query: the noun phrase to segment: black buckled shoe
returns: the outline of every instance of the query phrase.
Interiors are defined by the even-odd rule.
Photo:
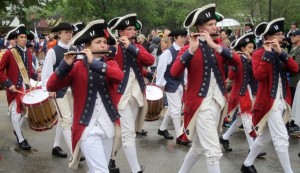
[[[176,140],[176,144],[183,145],[188,145],[188,144],[192,142],[188,140],[189,141],[184,141],[178,138]]]
[[[240,170],[243,172],[241,173],[257,173],[256,169],[255,169],[254,165],[248,166],[246,166],[243,164]]]
[[[229,145],[229,140],[227,140],[223,139],[222,135],[219,139],[220,142],[225,150],[226,151],[232,152],[230,151],[232,151],[232,147],[231,149]]]
[[[266,152],[260,152],[257,157],[262,157],[266,155]]]
[[[32,147],[28,144],[27,140],[23,140],[20,144],[19,142],[19,147],[24,150],[30,150],[31,148]]]
[[[120,173],[119,169],[120,168],[116,167],[115,162],[115,160],[110,159],[109,166],[108,164],[109,173]]]
[[[84,156],[81,156],[79,161],[81,162],[86,160]]]
[[[56,146],[56,147],[52,149],[52,155],[63,158],[66,158],[67,157],[67,153],[66,153],[58,146]]]
[[[143,173],[145,169],[145,166],[141,165],[141,167],[140,165],[141,171],[137,172],[139,173]]]
[[[141,131],[142,132],[138,132],[137,130],[136,134],[139,135],[143,136],[147,136],[147,130],[146,132],[143,128]]]
[[[171,140],[173,139],[173,136],[169,134],[168,130],[161,131],[163,130],[158,129],[158,134],[162,136],[166,139]]]

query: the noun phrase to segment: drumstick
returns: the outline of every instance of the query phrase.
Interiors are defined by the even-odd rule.
[[[25,95],[31,96],[29,94],[18,90],[16,90],[14,91]]]
[[[39,80],[37,80],[35,85],[34,88],[36,88],[38,84]]]
[[[153,80],[152,78],[151,84],[153,84],[153,82],[156,76],[157,69],[155,69],[155,71],[153,75],[154,75]]]

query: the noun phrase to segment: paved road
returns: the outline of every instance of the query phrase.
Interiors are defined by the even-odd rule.
[[[85,162],[81,163],[78,170],[74,171],[67,167],[68,159],[63,159],[51,156],[51,152],[55,133],[54,129],[43,132],[36,132],[30,129],[27,124],[24,125],[23,132],[33,149],[29,152],[23,151],[18,148],[10,119],[7,115],[7,106],[5,93],[0,91],[0,154],[2,158],[0,161],[0,173],[83,173],[87,171],[87,167]],[[179,146],[175,144],[175,140],[168,141],[157,135],[157,131],[162,119],[154,122],[146,122],[144,128],[148,133],[148,137],[137,137],[137,147],[139,162],[146,167],[145,173],[177,173],[190,146]],[[229,153],[225,153],[221,161],[221,167],[222,173],[240,173],[239,169],[248,151],[247,144],[244,136],[243,131],[239,131],[232,136],[231,144],[233,151]],[[283,173],[278,159],[274,151],[273,145],[270,143],[265,149],[267,156],[263,159],[257,159],[255,163],[257,170],[261,173]],[[290,140],[290,156],[292,167],[295,173],[300,173],[300,159],[297,155],[300,150],[300,142],[294,136]],[[121,173],[131,173],[125,157],[121,149],[117,159],[117,165],[120,167]],[[197,163],[192,169],[191,173],[207,172],[205,157],[201,157]],[[174,135],[174,130],[170,124],[170,133]],[[62,148],[66,151],[66,144],[63,143]]]

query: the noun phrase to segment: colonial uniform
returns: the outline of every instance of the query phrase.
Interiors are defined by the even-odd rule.
[[[292,172],[289,159],[288,150],[289,143],[287,131],[284,124],[289,120],[290,114],[291,95],[286,75],[287,70],[293,73],[298,72],[298,64],[283,51],[279,54],[273,50],[271,51],[265,51],[263,47],[253,53],[252,58],[252,65],[254,77],[259,82],[257,94],[253,110],[253,127],[250,135],[254,137],[257,136],[257,137],[252,146],[247,158],[241,168],[242,172],[256,172],[255,168],[253,165],[254,160],[258,154],[262,151],[264,145],[272,140],[281,164],[285,173]],[[263,24],[256,27],[255,32],[256,36],[271,36],[284,31],[284,18],[280,18],[272,21],[267,24]]]
[[[6,87],[7,100],[9,108],[9,112],[12,118],[12,122],[14,129],[14,133],[16,136],[20,147],[25,150],[30,150],[31,147],[24,138],[21,131],[21,127],[24,121],[24,117],[21,115],[24,110],[21,101],[22,94],[15,92],[8,91],[12,85],[15,85],[16,89],[23,92],[30,87],[30,83],[25,83],[26,81],[21,74],[20,70],[15,57],[14,56],[13,51],[15,51],[20,57],[25,67],[28,77],[37,80],[38,76],[34,71],[32,64],[32,55],[28,50],[27,52],[26,46],[23,48],[18,45],[14,48],[10,49],[6,51],[2,58],[0,62],[0,84]],[[7,37],[11,39],[16,38],[21,34],[26,34],[28,39],[33,39],[34,36],[27,30],[23,24],[14,29],[10,32],[9,32]]]
[[[74,101],[71,92],[71,88],[65,87],[56,92],[56,96],[55,100],[58,113],[58,124],[56,128],[56,134],[52,151],[52,154],[59,157],[67,157],[67,153],[66,153],[59,147],[61,144],[60,138],[64,137],[71,154],[72,152],[71,131],[73,112],[73,103]],[[55,69],[57,68],[64,57],[64,53],[66,53],[71,47],[58,40],[58,44],[52,48],[48,50],[45,59],[42,71],[42,80],[41,80],[44,91],[46,91],[46,85],[49,78]],[[64,30],[73,30],[73,27],[68,23],[63,22],[58,25],[51,30],[53,32],[58,32]]]
[[[118,110],[121,116],[120,123],[121,127],[122,139],[122,144],[123,148],[131,169],[132,173],[142,172],[139,166],[137,159],[135,141],[136,134],[135,133],[135,123],[138,113],[140,107],[144,106],[145,100],[145,83],[143,77],[144,69],[143,71],[143,66],[149,66],[154,63],[154,59],[152,55],[147,52],[147,50],[140,45],[135,43],[131,43],[126,49],[123,44],[119,42],[117,53],[114,57],[121,69],[124,73],[124,78],[120,84],[117,89],[117,98],[119,101],[118,106]],[[141,28],[137,21],[135,12],[134,14],[129,14],[122,17],[118,17],[113,19],[109,22],[110,29],[114,29],[123,30],[129,26],[133,26],[137,29]]]
[[[221,118],[221,111],[225,106],[226,102],[225,95],[225,80],[224,63],[226,62],[232,65],[236,65],[239,58],[239,55],[233,53],[230,49],[223,47],[217,52],[208,46],[206,42],[200,39],[200,43],[199,48],[195,51],[194,55],[189,52],[189,44],[181,49],[171,69],[171,76],[180,76],[186,67],[188,71],[188,75],[186,97],[184,112],[184,119],[183,130],[179,133],[186,134],[189,139],[192,139],[192,146],[187,155],[179,172],[182,173],[188,172],[198,159],[202,151],[201,146],[203,147],[207,162],[208,168],[208,172],[220,172],[219,161],[223,155],[220,147],[217,129]],[[223,19],[215,14],[215,4],[210,4],[200,8],[196,9],[188,15],[184,23],[185,27],[190,27],[199,25],[211,20],[221,21],[219,20]]]
[[[72,168],[77,168],[79,159],[79,150],[81,150],[85,156],[89,168],[89,172],[99,172],[108,173],[108,163],[112,148],[114,133],[114,123],[120,116],[117,110],[117,102],[116,91],[114,86],[122,80],[123,74],[118,65],[112,58],[103,57],[98,60],[94,59],[90,65],[87,61],[87,58],[77,62],[73,65],[69,65],[63,60],[54,74],[52,74],[47,84],[47,89],[50,91],[57,91],[67,86],[71,86],[74,99],[74,115],[72,129],[72,145],[73,155],[71,158],[69,166]],[[99,37],[104,37],[108,40],[108,44],[115,44],[115,40],[111,34],[107,31],[104,20],[97,20],[89,23],[86,28],[73,38],[70,44],[74,44],[77,45]]]
[[[257,87],[257,83],[254,79],[252,69],[252,65],[251,61],[247,59],[247,57],[241,53],[239,61],[238,66],[231,67],[229,71],[229,79],[233,81],[232,89],[230,95],[228,99],[228,113],[230,117],[238,110],[238,115],[236,119],[232,124],[225,134],[220,137],[220,142],[224,147],[226,151],[233,151],[229,147],[229,141],[230,137],[233,133],[239,126],[243,124],[245,134],[250,148],[253,142],[253,138],[249,134],[251,130],[252,124],[252,103],[254,103],[254,98],[256,94]],[[241,47],[246,47],[250,43],[255,44],[255,35],[251,32],[244,35],[238,39],[232,42],[231,48],[238,51],[241,51]]]
[[[172,119],[175,129],[176,139],[179,135],[181,123],[181,111],[182,101],[184,78],[182,74],[179,78],[175,78],[171,76],[170,69],[174,62],[181,47],[175,41],[172,46],[161,54],[157,69],[156,86],[163,87],[166,92],[168,103],[168,109],[164,116],[163,122],[158,130],[158,134],[164,136],[165,139],[173,139],[173,136],[170,135],[167,129],[170,120]],[[168,35],[172,37],[181,35],[183,36],[187,36],[187,31],[184,29],[178,29],[173,31]]]

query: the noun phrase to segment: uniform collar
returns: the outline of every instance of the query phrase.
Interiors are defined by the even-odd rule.
[[[65,49],[69,49],[70,47],[70,46],[65,44],[60,41],[58,41],[58,46],[59,46]]]
[[[27,47],[21,48],[18,44],[17,47],[24,52],[26,52],[27,49],[25,48]]]
[[[181,48],[178,44],[177,45],[175,41],[173,44],[173,45],[175,49],[176,50],[180,50]]]

